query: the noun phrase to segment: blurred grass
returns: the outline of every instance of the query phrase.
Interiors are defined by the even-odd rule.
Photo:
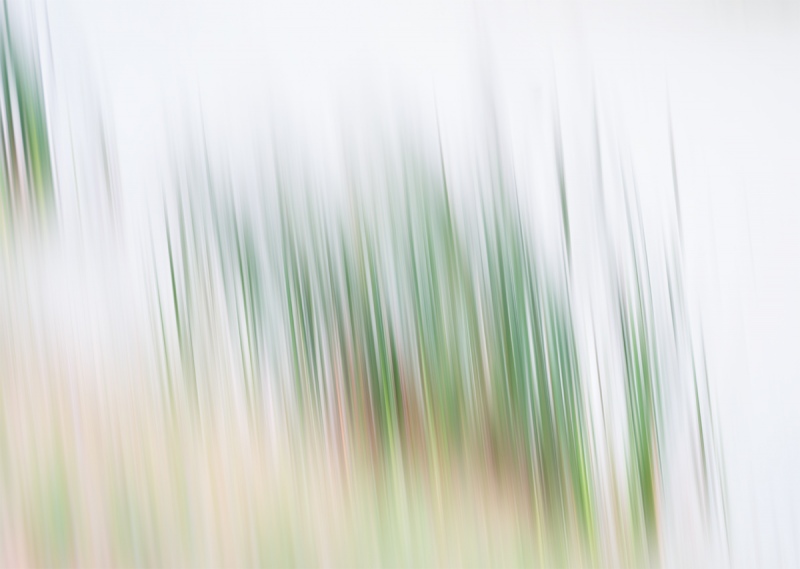
[[[609,434],[596,431],[590,413],[589,386],[580,356],[570,290],[572,257],[561,272],[538,260],[536,243],[521,214],[514,187],[498,174],[482,189],[478,225],[456,214],[443,162],[412,146],[399,155],[388,187],[351,184],[348,209],[326,211],[301,187],[278,175],[274,205],[278,231],[269,233],[257,207],[237,207],[208,175],[200,185],[181,189],[172,217],[166,224],[170,295],[161,297],[161,314],[175,313],[171,327],[179,346],[174,355],[191,397],[196,400],[198,387],[195,338],[204,337],[208,347],[219,341],[220,323],[211,316],[215,287],[224,296],[228,343],[236,356],[249,421],[266,416],[265,392],[276,392],[295,442],[320,435],[346,473],[358,462],[375,475],[374,484],[401,492],[407,478],[421,472],[430,483],[433,500],[441,499],[459,463],[479,464],[496,479],[510,483],[532,531],[526,538],[543,563],[590,565],[605,563],[613,551],[634,565],[658,562],[663,532],[663,444],[671,435],[664,422],[659,354],[664,352],[654,331],[654,311],[648,266],[640,260],[644,237],[633,238],[633,222],[628,218],[630,245],[626,280],[618,281],[607,302],[618,307],[617,343],[622,363],[620,383],[624,397],[624,477],[597,454],[611,448],[597,443]],[[571,250],[563,159],[557,155],[564,252]],[[274,338],[284,337],[288,367],[280,367],[269,356],[280,352]],[[705,413],[698,412],[697,430],[702,443]],[[283,375],[288,374],[289,391],[275,390]],[[713,459],[701,450],[703,465]],[[165,355],[170,343],[164,330]]]
[[[0,17],[0,80],[2,84],[2,108],[0,114],[2,133],[0,140],[0,214],[5,234],[8,227],[27,218],[35,221],[43,216],[52,206],[54,192],[49,134],[42,83],[42,74],[36,47],[23,39],[22,34],[10,16],[7,1],[3,0]]]
[[[159,377],[154,394],[141,385],[108,405],[126,419],[108,417],[102,405],[81,400],[80,413],[63,403],[76,395],[3,383],[2,479],[6,497],[13,488],[25,489],[4,514],[10,528],[18,515],[24,520],[20,547],[12,531],[3,540],[34,565],[67,565],[89,558],[112,564],[376,565],[564,565],[587,566],[658,564],[665,524],[664,445],[675,435],[664,418],[663,360],[671,354],[658,334],[645,241],[628,214],[630,245],[619,266],[608,267],[630,277],[616,280],[607,302],[617,310],[612,347],[620,349],[621,373],[610,378],[624,393],[624,474],[616,472],[608,435],[591,416],[591,378],[581,347],[572,293],[575,234],[571,226],[562,142],[557,130],[555,165],[564,263],[548,265],[520,206],[513,177],[503,173],[503,144],[488,149],[490,177],[477,184],[477,222],[457,209],[440,142],[438,155],[412,143],[375,166],[387,182],[349,179],[346,208],[325,207],[303,183],[278,174],[290,166],[277,160],[274,185],[260,181],[253,202],[234,193],[234,178],[217,176],[208,157],[175,162],[162,214],[153,233],[151,286]],[[40,69],[16,42],[4,4],[1,71],[3,84],[2,199],[4,227],[53,202],[53,182]],[[48,401],[60,420],[100,431],[98,449],[83,452],[71,433],[32,443],[48,458],[29,460],[4,427],[37,431],[37,412],[9,412],[14,401]],[[708,504],[722,495],[710,395],[702,396],[695,375],[692,441],[698,441],[703,477],[695,481]],[[684,308],[671,305],[672,333],[688,329]],[[676,267],[667,267],[668,286],[681,291]],[[89,500],[86,471],[104,497]],[[694,353],[676,340],[675,349],[694,364]],[[98,465],[108,456],[114,457],[108,470]]]

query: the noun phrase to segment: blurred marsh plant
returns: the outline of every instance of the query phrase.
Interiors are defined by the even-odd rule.
[[[633,190],[621,189],[625,213],[617,241],[603,221],[599,262],[610,277],[593,299],[610,315],[605,338],[585,338],[586,313],[576,301],[579,238],[568,198],[586,190],[569,184],[569,170],[593,171],[599,164],[567,162],[559,129],[555,134],[553,212],[559,232],[553,255],[521,201],[508,145],[493,124],[475,156],[463,156],[479,173],[446,162],[441,137],[433,147],[415,138],[392,150],[395,139],[387,134],[359,160],[346,148],[345,174],[314,169],[278,153],[257,152],[258,167],[233,165],[208,148],[169,159],[163,199],[152,218],[146,289],[152,308],[149,342],[155,366],[141,352],[132,370],[82,368],[94,382],[68,370],[78,355],[23,354],[9,341],[0,360],[0,562],[21,565],[406,565],[643,566],[668,560],[670,521],[697,507],[707,534],[726,517],[722,462],[702,352],[695,351],[683,285],[680,238],[666,251],[654,250],[645,238]],[[54,162],[39,56],[3,2],[0,17],[0,155],[0,235],[42,217],[55,203]],[[112,131],[101,119],[84,163],[74,164],[76,193],[91,196],[76,208],[82,228],[122,209]],[[684,446],[695,471],[685,484],[673,471]],[[22,334],[10,324],[3,331],[9,339]],[[601,137],[592,140],[601,163]]]
[[[173,413],[180,402],[188,402],[188,407],[200,412],[201,402],[207,409],[217,394],[208,390],[214,377],[225,376],[224,390],[242,395],[249,421],[264,411],[257,404],[261,391],[264,369],[265,294],[263,284],[265,267],[253,218],[244,214],[225,190],[231,182],[213,175],[207,163],[194,161],[184,164],[177,161],[172,176],[175,191],[168,194],[163,213],[163,232],[157,236],[167,255],[157,255],[153,240],[154,284],[154,299],[157,306],[156,326],[161,364],[167,396]],[[241,379],[235,383],[230,382],[231,374]]]
[[[275,158],[273,180],[260,179],[251,195],[233,192],[234,178],[217,176],[207,153],[177,169],[164,220],[166,270],[156,270],[158,317],[168,398],[173,409],[177,400],[202,412],[219,406],[226,394],[236,393],[254,429],[279,408],[283,422],[276,435],[303,447],[306,440],[321,440],[348,481],[366,471],[398,517],[412,480],[427,480],[429,494],[439,503],[459,470],[476,468],[487,473],[484,484],[510,486],[530,533],[524,539],[543,565],[657,564],[664,539],[667,463],[663,448],[682,435],[665,419],[664,379],[667,368],[672,382],[687,383],[686,375],[665,364],[672,359],[695,362],[690,345],[676,341],[667,345],[655,329],[669,330],[676,339],[688,330],[682,298],[670,293],[671,319],[662,322],[656,313],[645,242],[628,213],[629,246],[621,256],[608,255],[609,273],[628,276],[614,279],[606,295],[616,335],[603,345],[618,350],[622,367],[603,381],[616,385],[624,415],[621,444],[591,416],[593,393],[573,306],[571,241],[563,158],[557,153],[564,263],[544,263],[529,223],[520,209],[513,177],[503,172],[501,143],[488,151],[490,175],[473,194],[475,218],[455,206],[443,155],[413,144],[371,160],[373,176],[347,175],[345,198],[335,207],[315,197],[306,180],[285,175],[293,165]],[[718,495],[721,484],[708,413],[696,396],[696,419],[691,424],[690,440],[698,442],[702,492]],[[679,278],[674,267],[664,269],[670,292]],[[626,467],[614,467],[619,453]]]
[[[26,34],[4,0],[0,6],[0,78],[2,82],[2,102],[0,106],[0,119],[2,126],[0,173],[0,217],[4,230],[23,218],[37,219],[45,214],[53,202],[53,179],[49,130],[42,83],[42,73],[36,44]]]

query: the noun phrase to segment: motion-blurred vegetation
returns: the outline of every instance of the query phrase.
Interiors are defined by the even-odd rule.
[[[673,434],[664,419],[663,361],[671,357],[695,361],[691,345],[662,346],[657,334],[649,272],[641,259],[645,245],[628,215],[630,245],[621,265],[608,271],[629,276],[615,280],[607,301],[612,312],[621,376],[608,379],[624,392],[624,474],[614,469],[614,455],[600,460],[597,453],[613,453],[610,433],[596,428],[591,416],[589,376],[581,356],[571,298],[571,260],[565,258],[560,270],[539,260],[534,236],[520,210],[515,189],[496,158],[489,183],[478,188],[478,221],[457,214],[444,162],[413,146],[384,162],[386,184],[349,180],[345,207],[324,206],[278,161],[274,183],[260,187],[253,202],[237,206],[230,190],[232,179],[215,178],[206,159],[187,163],[166,218],[168,277],[158,287],[160,329],[169,397],[174,398],[173,374],[182,377],[191,406],[202,414],[202,389],[211,403],[215,398],[198,373],[210,369],[209,348],[225,344],[231,348],[251,425],[268,416],[264,392],[275,392],[294,432],[322,438],[341,464],[363,464],[390,484],[422,472],[437,493],[443,491],[458,464],[478,464],[517,489],[517,498],[535,531],[528,537],[544,563],[602,564],[619,554],[618,561],[637,564],[657,561],[664,521],[664,446]],[[691,440],[699,447],[704,480],[697,482],[717,497],[722,484],[705,438],[713,435],[707,410],[698,404]],[[685,307],[674,307],[669,325],[674,336],[686,333]],[[570,253],[569,216],[566,199],[562,200],[562,252]],[[670,285],[677,279],[673,269],[665,268]],[[698,379],[678,376],[673,381],[688,384]],[[501,157],[500,146],[487,154]]]
[[[50,143],[42,80],[42,74],[37,46],[29,40],[12,18],[5,0],[0,7],[0,78],[2,82],[2,103],[0,107],[0,119],[2,126],[0,173],[0,221],[5,229],[23,218],[35,219],[45,214],[53,201],[53,182]]]

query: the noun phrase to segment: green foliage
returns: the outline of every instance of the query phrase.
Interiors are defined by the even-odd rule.
[[[2,85],[2,96],[0,118],[2,134],[0,141],[0,213],[4,227],[12,223],[21,215],[41,216],[47,212],[53,201],[53,181],[50,146],[40,64],[36,53],[21,40],[21,35],[9,19],[9,10],[3,0],[0,27],[0,81]]]
[[[348,213],[325,211],[308,194],[279,176],[277,180],[276,229],[273,234],[255,209],[238,209],[219,199],[210,178],[186,189],[187,200],[177,202],[177,221],[167,218],[170,305],[161,315],[173,314],[171,327],[178,343],[177,359],[192,393],[198,390],[196,337],[219,335],[213,316],[214,291],[221,286],[232,346],[239,351],[242,377],[250,413],[257,417],[271,337],[286,338],[288,369],[275,366],[277,383],[286,380],[301,428],[325,433],[342,453],[366,452],[375,468],[398,473],[398,461],[421,466],[437,482],[444,468],[466,457],[479,457],[494,471],[522,486],[528,510],[538,527],[539,539],[563,545],[554,562],[578,559],[583,564],[599,561],[602,532],[601,493],[608,491],[620,514],[616,470],[606,477],[598,469],[586,374],[581,365],[571,293],[571,242],[563,163],[557,163],[564,248],[569,257],[558,272],[541,260],[529,227],[524,223],[513,186],[504,181],[498,159],[474,225],[456,213],[443,163],[427,160],[421,153],[405,152],[387,186],[351,187]],[[659,343],[655,334],[652,294],[631,235],[632,288],[618,284],[609,300],[619,308],[618,331],[623,366],[620,380],[625,402],[627,513],[618,539],[654,556],[659,544],[663,424]]]

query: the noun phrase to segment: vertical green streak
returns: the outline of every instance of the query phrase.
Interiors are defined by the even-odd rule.
[[[5,119],[2,123],[2,159],[0,163],[0,214],[3,230],[12,228],[16,219],[31,216],[32,220],[43,217],[49,210],[53,202],[53,181],[51,155],[40,63],[35,45],[24,44],[19,38],[20,34],[10,16],[7,3],[3,0],[2,7],[2,25],[0,29],[0,81],[2,85],[2,106]]]

